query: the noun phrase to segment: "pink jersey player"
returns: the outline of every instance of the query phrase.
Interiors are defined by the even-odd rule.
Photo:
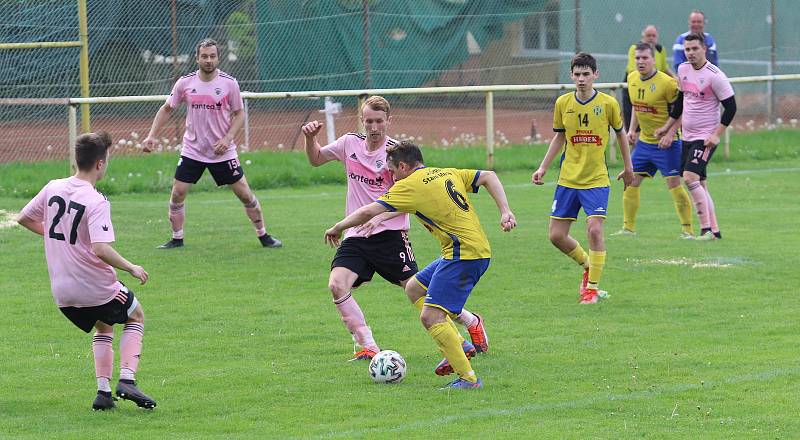
[[[348,185],[346,205],[346,216],[361,207],[373,202],[385,193],[393,185],[394,180],[386,165],[386,146],[396,144],[395,140],[387,137],[382,145],[376,150],[369,150],[366,146],[366,135],[356,133],[348,133],[327,146],[321,148],[321,154],[331,153],[335,158],[343,163]],[[386,230],[396,230],[407,231],[409,227],[408,215],[404,214],[380,222],[372,229],[371,234],[376,234]],[[345,238],[353,236],[360,237],[366,237],[366,231],[358,230],[352,228],[347,231]]]
[[[138,389],[135,378],[141,352],[144,327],[144,313],[133,292],[117,280],[116,268],[128,272],[144,284],[150,276],[143,268],[128,261],[115,251],[111,245],[115,239],[109,201],[95,189],[95,183],[104,177],[108,162],[108,149],[112,143],[111,137],[105,132],[83,134],[76,139],[75,158],[78,170],[72,177],[50,181],[23,209],[18,219],[21,225],[44,238],[45,255],[50,276],[52,294],[60,310],[72,323],[85,332],[95,329],[92,346],[98,390],[92,406],[94,410],[107,410],[115,407],[109,382],[112,376],[114,354],[112,346],[114,335],[113,324],[124,324],[120,344],[120,373],[116,391],[117,396],[132,401],[142,408],[153,409],[157,403]]]

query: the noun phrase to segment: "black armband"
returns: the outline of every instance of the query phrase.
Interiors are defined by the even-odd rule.
[[[682,114],[683,110],[683,92],[679,91],[676,99],[670,106],[669,117],[678,120]]]
[[[724,109],[720,122],[722,125],[729,126],[732,121],[737,110],[736,102],[734,95],[720,102]]]

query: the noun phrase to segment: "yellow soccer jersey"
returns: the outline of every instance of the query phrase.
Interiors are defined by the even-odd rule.
[[[562,159],[558,184],[567,187],[581,189],[610,186],[605,157],[605,150],[609,140],[609,126],[619,133],[623,124],[618,102],[612,97],[604,93],[595,91],[595,95],[586,102],[579,101],[575,92],[564,94],[557,99],[555,106],[553,128],[555,132],[565,132],[566,144]]]
[[[640,139],[645,143],[656,144],[659,140],[654,134],[655,130],[663,125],[669,117],[668,105],[674,103],[678,95],[678,89],[677,80],[659,70],[649,78],[643,80],[638,71],[633,71],[628,76],[628,93],[641,130]],[[678,133],[675,138],[678,139]]]
[[[398,181],[382,196],[377,201],[392,211],[397,211],[415,214],[424,227],[441,242],[442,258],[450,260],[467,260],[491,258],[491,250],[477,214],[466,193],[477,192],[479,188],[476,184],[481,171],[447,168],[421,167],[406,178]]]

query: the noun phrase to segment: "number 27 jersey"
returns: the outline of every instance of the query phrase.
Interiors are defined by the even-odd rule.
[[[98,257],[92,250],[91,243],[111,243],[115,239],[108,200],[88,182],[74,177],[50,181],[22,210],[22,215],[36,221],[43,223],[45,254],[51,282],[51,288],[56,304],[60,307],[87,307],[105,304],[114,298],[121,287],[114,269]]]
[[[553,131],[565,133],[566,143],[562,161],[558,184],[569,188],[584,189],[610,186],[605,157],[605,152],[609,139],[609,127],[618,132],[622,129],[622,121],[619,104],[614,98],[604,93],[597,91],[587,102],[581,102],[573,91],[557,98],[554,110]]]
[[[474,208],[466,194],[477,192],[479,188],[476,184],[481,171],[449,168],[421,167],[404,179],[395,182],[388,192],[379,198],[377,202],[383,205],[391,211],[398,211],[414,214],[425,228],[440,241],[442,257],[449,260],[471,260],[491,257],[491,249]]]

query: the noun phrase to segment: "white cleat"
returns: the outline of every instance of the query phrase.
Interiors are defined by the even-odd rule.
[[[624,228],[614,233],[610,234],[612,236],[635,236],[638,234],[634,231],[629,230]]]

